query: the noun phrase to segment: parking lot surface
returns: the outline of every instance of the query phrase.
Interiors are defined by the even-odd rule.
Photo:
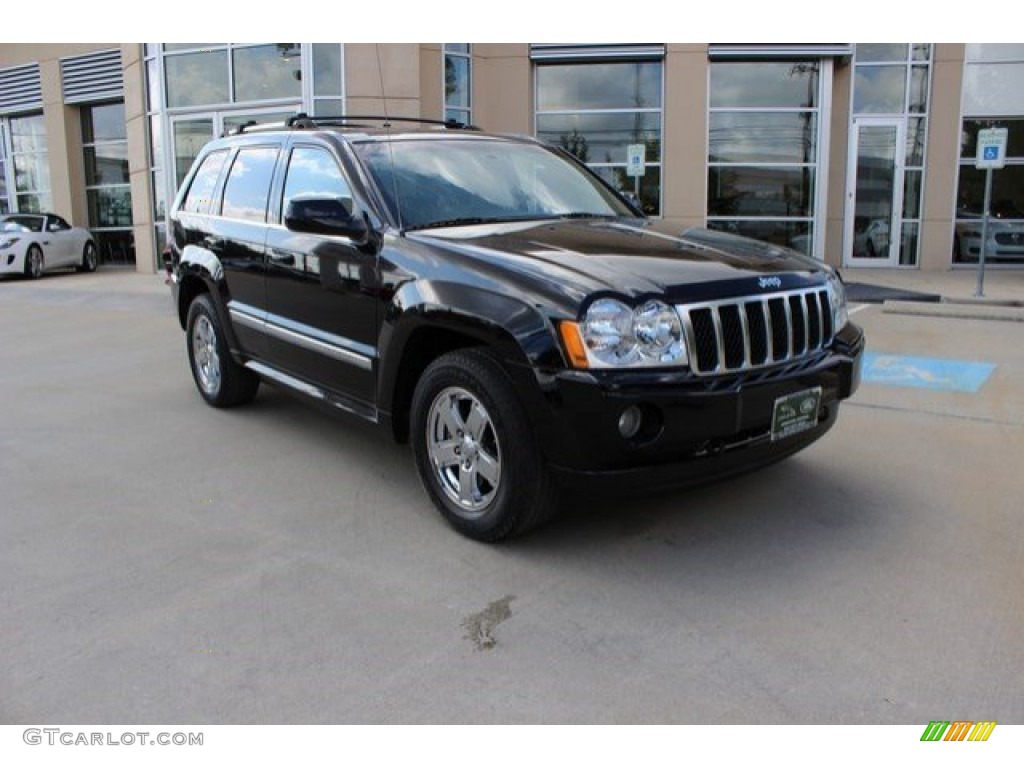
[[[448,529],[419,486],[407,447],[391,445],[365,425],[330,417],[266,386],[251,406],[222,412],[204,406],[189,377],[184,344],[166,289],[156,276],[103,272],[0,284],[0,723],[921,723],[957,719],[1024,723],[1024,460],[1024,324],[886,314],[876,304],[855,311],[876,355],[988,364],[987,374],[975,391],[866,381],[825,439],[787,461],[741,479],[659,497],[569,501],[559,519],[525,538],[495,547],[473,543]]]

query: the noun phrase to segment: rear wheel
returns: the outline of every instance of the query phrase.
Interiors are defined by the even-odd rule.
[[[96,270],[98,261],[97,250],[95,245],[92,241],[88,241],[84,247],[83,251],[81,264],[79,266],[78,271],[90,273]]]
[[[25,259],[24,270],[25,276],[29,279],[38,279],[42,275],[44,264],[44,257],[41,249],[36,245],[31,245],[28,250]]]
[[[466,536],[485,542],[523,533],[547,520],[557,508],[557,493],[523,407],[506,372],[495,359],[482,350],[460,350],[443,355],[428,367],[417,384],[412,403],[411,441],[419,476],[431,499],[451,525]]]
[[[229,407],[249,402],[253,399],[259,386],[259,378],[251,371],[240,365],[231,357],[223,331],[209,295],[204,293],[195,297],[189,308],[186,326],[187,349],[193,377],[201,395],[207,403],[216,407]]]

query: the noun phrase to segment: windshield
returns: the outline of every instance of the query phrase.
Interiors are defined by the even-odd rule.
[[[477,138],[416,139],[359,143],[356,148],[404,228],[410,229],[547,218],[634,217],[638,215],[599,181],[562,156],[539,145]]]
[[[42,232],[43,222],[43,217],[39,216],[25,215],[11,215],[0,218],[0,231],[11,232]]]

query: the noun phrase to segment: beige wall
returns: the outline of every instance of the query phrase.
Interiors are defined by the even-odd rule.
[[[156,251],[153,208],[152,176],[149,160],[145,89],[145,68],[142,45],[137,43],[121,44],[122,65],[124,69],[124,103],[127,133],[129,168],[132,202],[133,228],[137,271],[148,273],[160,268],[160,255]]]
[[[344,44],[346,111],[350,114],[381,115],[412,117],[421,117],[420,45],[416,44]]]
[[[837,267],[842,265],[844,242],[846,191],[850,134],[851,102],[851,93],[853,78],[853,66],[851,61],[836,61],[833,67],[833,87],[831,101],[831,124],[829,128],[829,148],[824,250],[823,256],[826,263]]]
[[[923,216],[921,238],[921,268],[928,270],[948,269],[952,266],[953,218],[955,208],[957,173],[961,136],[961,94],[965,48],[964,44],[937,44],[934,49],[933,68],[925,167]]]
[[[476,44],[472,46],[473,58],[472,113],[474,123],[486,131],[504,133],[533,134],[533,80],[528,43],[516,44]]]
[[[706,222],[707,184],[707,155],[708,56],[706,44],[669,44],[667,48],[664,75],[664,120],[662,180],[662,211],[664,218],[681,230],[693,226],[704,226]]]

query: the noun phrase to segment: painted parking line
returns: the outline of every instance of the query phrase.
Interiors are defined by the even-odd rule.
[[[884,385],[921,388],[944,391],[978,392],[994,371],[997,365],[990,363],[883,354],[866,352],[864,356],[863,382]]]

